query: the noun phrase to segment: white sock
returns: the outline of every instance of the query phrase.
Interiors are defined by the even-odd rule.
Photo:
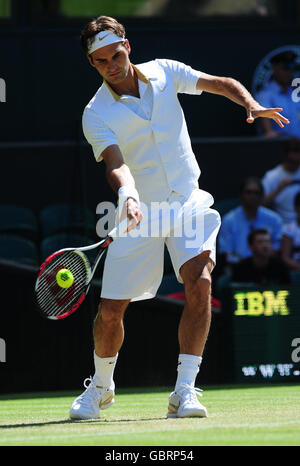
[[[116,387],[114,383],[113,378],[114,371],[118,356],[118,352],[114,357],[102,358],[97,355],[94,350],[94,359],[95,371],[94,380],[97,386],[113,389]]]
[[[177,373],[177,379],[175,387],[175,391],[177,391],[180,385],[184,383],[190,385],[194,387],[197,374],[198,374],[200,366],[202,361],[202,357],[188,354],[180,354],[178,360]]]

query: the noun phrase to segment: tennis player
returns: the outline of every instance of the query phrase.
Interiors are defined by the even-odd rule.
[[[200,170],[193,153],[184,115],[176,94],[183,93],[199,95],[204,91],[224,96],[245,108],[247,122],[252,123],[255,118],[263,117],[275,120],[280,127],[290,122],[280,114],[281,108],[264,108],[256,102],[243,85],[233,79],[205,74],[177,61],[160,59],[137,65],[130,62],[130,45],[123,26],[113,18],[101,16],[85,25],[81,37],[82,45],[90,63],[103,78],[103,83],[83,112],[83,128],[85,136],[92,147],[96,161],[105,163],[107,181],[118,196],[119,211],[126,212],[131,225],[128,234],[110,245],[105,263],[100,306],[94,324],[94,353],[95,375],[84,381],[85,391],[71,404],[70,417],[74,419],[86,419],[99,418],[100,410],[110,407],[114,401],[114,370],[124,337],[123,318],[126,309],[130,302],[154,297],[161,282],[163,270],[164,244],[168,247],[177,279],[184,284],[186,301],[180,322],[178,333],[180,353],[178,357],[177,376],[175,387],[169,398],[168,417],[207,417],[207,411],[197,398],[198,390],[195,384],[210,326],[211,274],[216,262],[216,239],[220,224],[220,215],[212,209],[213,197],[198,187]],[[178,205],[182,208],[174,224],[162,230],[162,234],[154,236],[150,234],[130,235],[135,231],[142,230],[159,220],[159,214],[148,215],[152,203],[164,203],[168,205]],[[185,231],[179,234],[180,224],[186,224],[187,219],[195,222],[202,234],[188,244]],[[165,357],[162,348],[161,357]]]

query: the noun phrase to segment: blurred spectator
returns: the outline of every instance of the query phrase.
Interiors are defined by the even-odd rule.
[[[247,239],[250,232],[255,229],[260,228],[266,228],[270,233],[272,241],[272,247],[275,252],[280,250],[282,231],[282,221],[279,215],[267,208],[261,205],[264,193],[262,184],[259,178],[255,177],[249,177],[243,181],[240,190],[241,205],[224,215],[219,235],[219,254],[225,255],[225,262],[229,264],[237,262],[251,255]]]
[[[253,283],[261,285],[280,284],[286,284],[290,283],[290,277],[289,270],[279,257],[273,255],[272,246],[272,240],[269,232],[265,229],[256,229],[249,234],[248,241],[252,256],[242,260],[233,266],[231,281],[236,282],[242,282]]]
[[[296,220],[297,216],[294,206],[294,200],[295,196],[300,190],[300,139],[292,139],[287,141],[284,155],[283,162],[272,169],[266,172],[262,180],[265,194],[263,204],[267,207],[274,209],[281,217],[284,224],[289,223]]]
[[[282,245],[282,258],[286,265],[291,269],[296,270],[300,270],[300,191],[295,197],[294,203],[297,219],[294,221],[284,226],[283,232]]]
[[[259,120],[259,128],[263,133],[267,137],[283,136],[296,137],[300,138],[300,102],[296,102],[292,95],[295,88],[291,85],[294,77],[296,53],[290,51],[286,51],[272,57],[270,61],[272,66],[272,74],[270,80],[255,97],[260,104],[265,107],[281,107],[283,110],[283,115],[289,119],[290,123],[282,128],[274,121],[265,118]]]

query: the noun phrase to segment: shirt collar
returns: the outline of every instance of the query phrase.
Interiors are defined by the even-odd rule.
[[[111,103],[118,101],[119,101],[121,96],[116,93],[111,87],[108,82],[104,80],[104,83],[107,89],[111,95],[113,99]],[[132,66],[136,73],[138,78],[142,83],[147,84],[149,83],[149,79],[138,69],[138,67],[132,64]]]
[[[166,77],[164,72],[155,60],[149,62],[137,65],[132,65],[136,71],[139,79],[147,84],[152,80],[154,86],[162,91],[166,85]],[[107,105],[111,105],[119,101],[119,95],[114,92],[108,83],[105,80],[100,89],[101,98],[104,99],[104,103]]]
[[[149,82],[149,79],[137,66],[132,64],[132,66],[135,71],[137,75],[139,80],[146,84],[150,83]]]
[[[113,103],[113,101],[118,101],[120,96],[114,91],[106,80],[104,80],[104,84],[106,87],[104,88],[108,91],[107,93],[109,96],[109,92],[112,98],[112,102],[110,103]]]

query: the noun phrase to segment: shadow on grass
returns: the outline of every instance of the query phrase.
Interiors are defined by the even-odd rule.
[[[8,425],[0,425],[0,429],[22,428],[35,427],[40,427],[50,425],[76,424],[80,424],[105,425],[119,423],[137,422],[154,421],[164,420],[168,418],[162,417],[131,419],[133,418],[125,419],[101,420],[102,419],[82,420],[77,420],[67,419],[59,421],[36,422],[34,423],[10,424]]]
[[[0,402],[3,401],[23,399],[55,398],[76,397],[82,392],[82,387],[77,389],[67,390],[50,391],[40,392],[34,392],[12,393],[0,394]],[[158,387],[152,387],[147,387],[117,388],[116,395],[131,394],[151,393],[151,394],[163,392],[170,393],[175,387],[164,387],[166,386]]]

